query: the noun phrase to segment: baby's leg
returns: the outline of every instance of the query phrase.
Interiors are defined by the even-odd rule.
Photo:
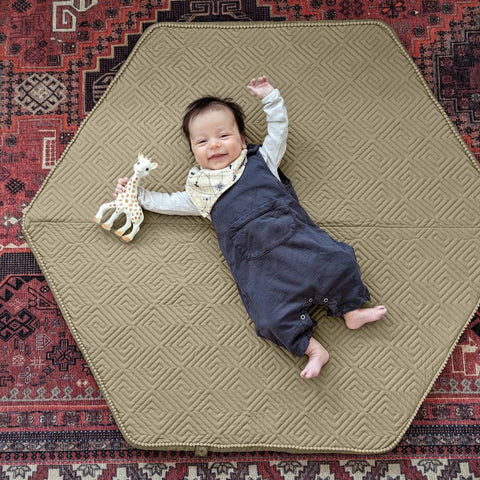
[[[311,379],[319,375],[322,367],[327,363],[329,359],[329,355],[326,349],[317,341],[312,337],[309,342],[307,349],[305,353],[309,358],[308,362],[305,368],[301,373],[301,377],[305,379]]]
[[[357,329],[361,327],[367,323],[374,322],[380,320],[387,312],[387,308],[382,305],[369,308],[361,308],[345,313],[344,317],[346,325],[349,329]]]

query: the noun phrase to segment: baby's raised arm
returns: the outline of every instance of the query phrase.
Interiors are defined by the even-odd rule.
[[[266,76],[262,76],[257,79],[253,78],[247,86],[248,91],[254,96],[260,100],[264,98],[272,92],[274,88],[270,83]]]
[[[285,152],[288,133],[288,118],[282,97],[277,89],[275,89],[266,76],[262,76],[257,79],[253,78],[247,86],[248,91],[255,97],[261,100],[267,117],[267,121],[268,135],[264,140],[260,148],[260,152],[268,166],[274,175],[279,178],[277,170],[280,163]]]

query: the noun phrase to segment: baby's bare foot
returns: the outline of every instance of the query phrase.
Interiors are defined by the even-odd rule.
[[[301,373],[301,377],[305,379],[311,379],[319,375],[322,367],[327,363],[329,359],[329,355],[325,348],[317,341],[311,337],[309,344],[305,353],[309,358],[307,365]]]
[[[374,322],[380,320],[387,312],[387,308],[382,305],[369,308],[361,308],[348,312],[344,316],[346,326],[350,329],[357,329],[361,327],[367,323]]]

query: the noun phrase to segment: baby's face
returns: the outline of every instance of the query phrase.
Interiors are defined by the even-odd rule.
[[[208,110],[199,114],[190,121],[189,127],[191,147],[196,161],[202,168],[216,170],[225,168],[238,158],[242,150],[247,147],[245,140],[240,133],[233,114],[227,107],[220,107]]]

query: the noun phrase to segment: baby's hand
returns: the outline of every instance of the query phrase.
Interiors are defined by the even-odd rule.
[[[262,76],[257,79],[253,78],[247,86],[248,91],[254,96],[259,99],[262,99],[272,92],[274,88],[270,83],[266,76]]]
[[[118,182],[113,195],[115,199],[120,193],[122,193],[123,192],[125,187],[129,180],[129,177],[122,177],[124,178],[119,178],[117,182]]]

